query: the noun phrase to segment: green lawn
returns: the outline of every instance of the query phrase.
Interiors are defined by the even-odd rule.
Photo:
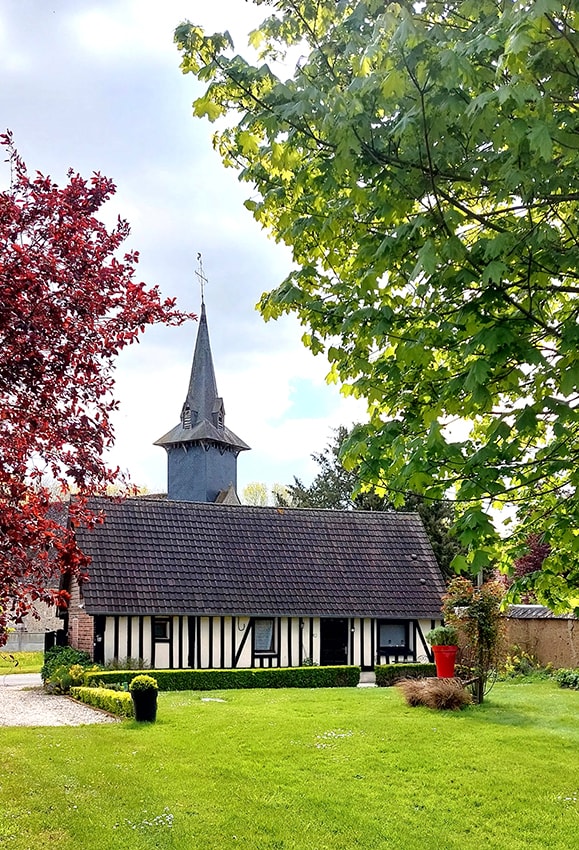
[[[16,673],[39,673],[44,662],[44,654],[42,651],[34,652],[17,652],[11,653],[4,650],[0,650],[0,676]]]
[[[499,683],[484,705],[458,713],[438,713],[422,708],[408,709],[395,689],[273,690],[160,693],[158,723],[146,726],[127,720],[119,724],[74,728],[0,728],[0,846],[15,850],[95,850],[151,848],[215,848],[337,850],[351,848],[417,850],[464,850],[472,847],[568,850],[576,845],[579,828],[579,693],[564,690],[549,681],[530,684]]]

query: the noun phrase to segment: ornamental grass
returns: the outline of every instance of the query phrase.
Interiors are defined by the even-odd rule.
[[[459,710],[472,703],[472,696],[464,688],[460,679],[438,678],[414,679],[410,678],[401,680],[395,685],[403,694],[407,704],[412,707],[419,706],[425,706],[432,709],[443,710]]]

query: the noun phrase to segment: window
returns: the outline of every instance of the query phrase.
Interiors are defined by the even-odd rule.
[[[394,622],[382,621],[379,625],[379,645],[381,649],[392,648],[407,648],[408,644],[408,635],[407,624],[404,622]]]
[[[189,405],[185,405],[183,409],[182,422],[183,428],[188,429],[192,427],[192,422],[191,411]]]
[[[256,619],[254,623],[254,648],[256,653],[274,653],[274,619]]]
[[[157,641],[169,641],[169,618],[155,617],[153,624],[153,629],[154,639]]]

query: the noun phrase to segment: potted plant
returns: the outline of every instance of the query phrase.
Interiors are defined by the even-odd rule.
[[[148,675],[141,674],[134,677],[129,684],[129,690],[131,694],[133,702],[135,719],[138,721],[154,722],[156,718],[158,685],[156,679]]]
[[[455,661],[458,645],[458,632],[456,628],[452,626],[443,626],[441,625],[429,631],[426,635],[426,639],[431,645],[433,650],[436,666],[438,678],[453,678]]]

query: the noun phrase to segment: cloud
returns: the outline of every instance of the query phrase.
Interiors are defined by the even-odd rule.
[[[11,35],[11,27],[5,10],[4,13],[0,12],[0,73],[15,74],[26,71],[32,67],[32,61],[30,55],[19,47],[15,47],[16,40]]]
[[[212,345],[219,394],[224,398],[227,426],[252,447],[252,451],[240,455],[238,466],[240,488],[250,481],[260,480],[268,484],[290,482],[295,474],[309,482],[317,470],[310,456],[312,452],[321,450],[331,437],[331,429],[364,419],[364,403],[340,396],[338,388],[325,384],[327,363],[322,357],[314,358],[304,348],[296,348],[294,330],[295,321],[289,318],[266,327],[271,339],[269,349],[248,350],[233,364],[230,354]],[[134,481],[154,491],[163,490],[166,485],[166,461],[164,452],[151,444],[177,423],[188,384],[196,329],[190,325],[177,329],[157,329],[147,332],[144,343],[122,353],[116,395],[121,401],[121,408],[115,419],[117,442],[111,457],[115,462],[130,470]],[[181,351],[173,363],[168,355],[167,335],[188,338],[188,352]],[[308,403],[304,409],[299,390],[310,384],[312,398],[318,394],[318,404]],[[212,332],[212,320],[209,316],[209,327]]]
[[[191,19],[193,23],[199,23],[210,32],[227,29],[240,44],[247,44],[247,31],[265,16],[262,10],[248,3],[242,4],[237,0],[222,0],[218,3],[206,3],[201,10],[196,3],[189,0],[126,0],[114,4],[98,5],[73,13],[68,22],[68,27],[80,50],[88,52],[103,62],[115,61],[122,63],[132,63],[136,58],[154,60],[170,57],[174,62],[177,56],[173,38],[174,30],[182,21]]]
[[[58,4],[29,0],[13,0],[0,10],[0,111],[32,173],[37,168],[62,183],[70,165],[88,179],[95,169],[114,179],[119,190],[103,209],[102,216],[111,227],[119,214],[130,222],[132,233],[125,248],[140,250],[137,279],[159,286],[165,296],[176,296],[183,309],[199,311],[200,292],[195,273],[197,252],[201,252],[207,278],[206,301],[219,390],[225,400],[227,424],[253,447],[239,458],[239,489],[249,481],[286,482],[295,474],[310,480],[316,470],[309,455],[322,449],[331,436],[331,428],[363,418],[363,405],[343,398],[323,381],[329,365],[322,357],[315,358],[299,343],[303,330],[292,316],[265,324],[254,308],[261,294],[279,285],[292,266],[289,251],[271,240],[242,205],[252,188],[238,183],[234,170],[225,170],[211,144],[212,126],[191,117],[191,103],[202,89],[191,75],[182,76],[172,30],[187,16],[210,31],[229,29],[238,49],[247,43],[246,33],[268,13],[266,8],[237,0],[163,0],[59,0]],[[115,396],[122,404],[114,419],[118,439],[110,459],[131,472],[133,480],[157,491],[166,488],[165,451],[151,444],[177,422],[189,379],[196,328],[191,322],[182,328],[149,328],[141,343],[124,351],[118,361]]]

